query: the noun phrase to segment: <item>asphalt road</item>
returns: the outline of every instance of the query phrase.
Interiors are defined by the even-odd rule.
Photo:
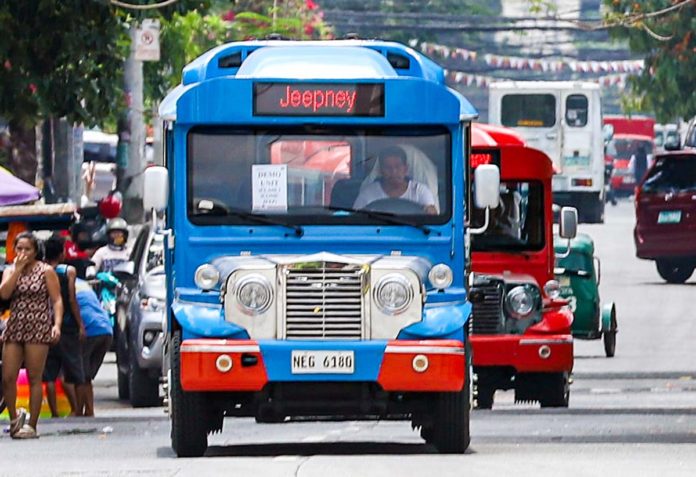
[[[583,225],[580,230],[593,236],[602,262],[601,294],[603,301],[613,300],[617,304],[619,329],[616,358],[605,358],[601,341],[576,341],[576,363],[569,410],[541,410],[535,405],[514,405],[511,392],[498,392],[493,411],[474,411],[472,418],[472,446],[465,456],[441,456],[423,442],[406,422],[299,422],[258,425],[250,419],[226,419],[223,432],[212,436],[206,459],[176,459],[169,445],[169,423],[161,407],[135,410],[117,400],[114,362],[105,363],[96,383],[97,417],[60,419],[40,422],[41,439],[33,441],[13,441],[5,434],[0,437],[0,475],[209,475],[330,477],[384,475],[412,476],[510,475],[521,476],[626,476],[696,476],[696,312],[692,304],[696,295],[696,276],[684,285],[665,285],[651,263],[635,259],[632,239],[633,209],[629,201],[610,208],[604,225]]]

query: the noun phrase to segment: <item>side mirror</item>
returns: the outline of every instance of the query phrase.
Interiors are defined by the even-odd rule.
[[[474,180],[476,185],[475,190],[475,195],[474,199],[476,207],[482,209],[498,207],[500,190],[500,171],[497,166],[489,164],[478,165],[474,172]]]
[[[162,166],[153,166],[146,169],[144,173],[144,185],[143,204],[144,210],[148,211],[152,210],[157,211],[162,211],[167,208],[169,192],[168,187],[169,185],[168,172],[166,168]]]
[[[561,238],[568,239],[572,239],[577,235],[578,217],[577,209],[573,207],[563,207],[561,210],[560,225],[560,229],[559,234]]]
[[[663,146],[666,151],[673,151],[680,150],[681,148],[681,136],[678,132],[676,136],[677,137],[671,137],[669,141],[666,140]]]

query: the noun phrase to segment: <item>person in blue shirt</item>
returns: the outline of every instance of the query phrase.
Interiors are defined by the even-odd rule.
[[[103,309],[95,292],[86,281],[79,279],[76,282],[76,296],[86,333],[86,338],[82,344],[82,358],[86,383],[77,396],[78,408],[83,416],[94,416],[94,399],[92,382],[96,376],[103,362],[105,354],[110,348],[113,337],[113,329],[107,312]]]

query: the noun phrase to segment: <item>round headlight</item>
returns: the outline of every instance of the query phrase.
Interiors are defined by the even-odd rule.
[[[453,273],[451,268],[448,265],[440,263],[432,267],[428,275],[428,279],[434,288],[442,290],[448,287],[452,284],[453,280]]]
[[[375,289],[374,295],[376,303],[383,313],[390,314],[397,314],[405,310],[410,304],[413,297],[413,290],[410,283],[403,275],[397,274],[388,274],[379,281]]]
[[[534,296],[527,286],[517,286],[508,292],[506,297],[507,309],[514,318],[525,318],[534,310],[535,304]]]
[[[236,286],[236,299],[244,311],[253,314],[259,314],[265,312],[271,304],[273,296],[273,291],[270,282],[264,277],[260,275],[249,275],[240,279]]]
[[[561,290],[560,283],[556,280],[548,280],[544,286],[544,291],[546,295],[550,298],[555,300],[561,296]]]
[[[200,289],[205,290],[211,290],[218,284],[220,277],[219,271],[216,268],[209,264],[205,264],[198,267],[195,273],[194,278],[195,283]]]

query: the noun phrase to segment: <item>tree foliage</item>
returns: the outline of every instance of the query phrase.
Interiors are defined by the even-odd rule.
[[[639,101],[633,100],[635,106],[647,111],[654,111],[659,121],[668,122],[680,118],[689,118],[696,115],[696,2],[685,3],[680,9],[627,24],[620,19],[638,14],[659,11],[678,3],[683,0],[604,0],[608,8],[607,23],[620,23],[611,29],[612,36],[628,40],[631,50],[645,55],[645,67],[642,74],[632,79],[634,90],[639,96]]]

